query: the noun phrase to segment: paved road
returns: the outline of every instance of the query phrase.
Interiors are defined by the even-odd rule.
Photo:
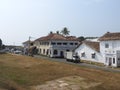
[[[43,56],[37,55],[33,56],[37,58],[42,58],[48,60],[59,62],[66,63],[68,64],[80,66],[87,67],[89,68],[102,70],[112,72],[119,72],[120,74],[120,69],[116,69],[108,67],[105,67],[94,65],[83,63],[75,63],[66,61],[66,59],[56,58],[51,58]]]

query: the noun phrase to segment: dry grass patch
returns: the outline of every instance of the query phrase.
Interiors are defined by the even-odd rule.
[[[25,67],[35,65],[42,63],[43,62],[39,62],[36,58],[36,61],[34,58],[26,56],[20,56],[19,54],[19,56],[12,54],[14,55],[6,54],[2,54],[4,55],[0,55],[0,63],[4,63],[9,66],[20,67]]]
[[[99,70],[86,68],[66,64],[58,62],[54,62],[49,60],[38,59],[31,57],[23,56],[19,56],[7,54],[3,54],[1,55],[0,56],[0,87],[5,87],[6,89],[4,82],[2,81],[9,82],[14,82],[13,87],[24,88],[29,90],[30,85],[31,86],[35,86],[44,84],[49,81],[53,81],[58,79],[60,78],[72,76],[80,76],[78,77],[83,78],[85,83],[82,83],[86,86],[92,82],[94,87],[88,87],[90,88],[89,89],[94,90],[119,90],[120,88],[120,73],[117,73],[107,72]],[[73,82],[78,83],[80,82],[78,81],[77,81],[73,79]],[[88,88],[83,88],[86,90],[88,89]],[[20,89],[16,89],[14,90],[18,90]],[[72,81],[71,79],[70,83]],[[98,84],[100,85],[97,85]]]
[[[104,67],[102,66],[106,66],[102,63],[96,62],[84,60],[81,60],[81,62],[94,65],[100,66]]]

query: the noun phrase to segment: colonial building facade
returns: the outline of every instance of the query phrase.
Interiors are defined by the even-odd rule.
[[[100,47],[99,42],[88,41],[84,41],[79,47],[75,49],[75,53],[77,53],[81,59],[82,60],[92,61],[95,62],[104,63],[104,59],[103,61],[102,56],[100,52],[100,48],[98,47]]]
[[[35,45],[36,46],[38,50],[38,54],[45,55],[51,57],[60,57],[64,58],[66,55],[65,56],[66,52],[67,51],[71,51],[79,45],[79,41],[76,37],[70,36],[66,36],[66,37],[62,35],[54,33],[52,33],[46,36],[42,37],[41,37],[37,39],[34,41]]]
[[[75,53],[79,53],[77,54],[82,58],[80,59],[91,61],[103,63],[108,66],[111,66],[116,67],[120,66],[120,33],[113,33],[107,32],[107,33],[103,35],[103,36],[99,38],[99,42],[86,41],[82,43],[79,47],[75,49]]]
[[[101,37],[100,37],[99,41],[100,39],[100,51],[102,55],[104,60],[105,60],[105,64],[110,66],[114,66],[115,67],[120,66],[120,33],[113,33],[107,32],[106,34]]]
[[[23,41],[23,45],[24,51],[23,49],[24,53],[24,54],[28,54],[29,49],[34,45],[34,42],[29,40],[24,42]]]

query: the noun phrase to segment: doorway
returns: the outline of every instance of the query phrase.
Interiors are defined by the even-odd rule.
[[[112,64],[112,58],[109,58],[109,63],[108,61],[109,64],[107,65],[111,66]]]
[[[62,51],[60,51],[60,57],[63,58],[64,58],[64,52]]]

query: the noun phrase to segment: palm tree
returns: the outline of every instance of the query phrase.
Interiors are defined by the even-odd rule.
[[[65,36],[69,35],[70,31],[68,31],[67,27],[64,27],[62,31],[61,30],[61,34]]]

